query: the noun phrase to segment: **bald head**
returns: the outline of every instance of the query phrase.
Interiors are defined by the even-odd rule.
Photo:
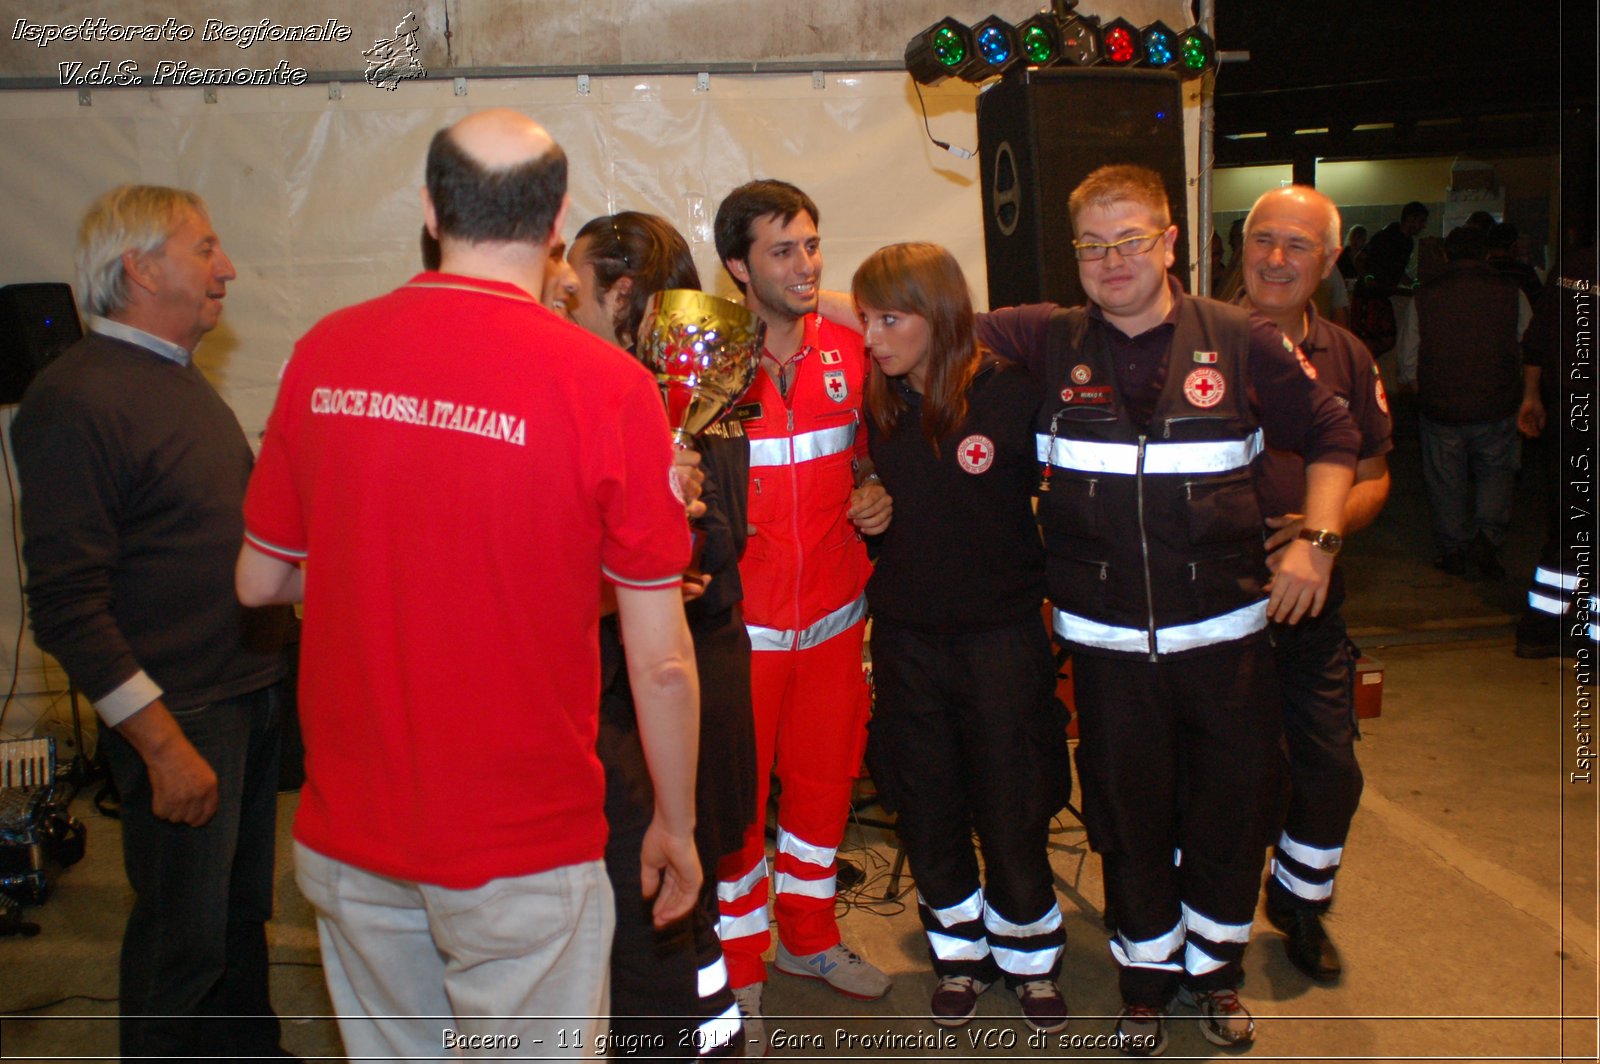
[[[1336,256],[1341,246],[1341,218],[1336,204],[1328,197],[1314,188],[1301,185],[1292,185],[1268,191],[1258,198],[1245,220],[1244,231],[1247,239],[1253,224],[1262,214],[1292,215],[1302,224],[1318,232],[1323,245]]]
[[[427,157],[426,182],[441,244],[456,241],[470,244],[493,243],[548,244],[566,193],[567,165],[564,152],[543,127],[520,113],[506,109],[493,109],[468,116],[434,135]]]
[[[1243,280],[1251,305],[1279,325],[1291,339],[1299,340],[1306,306],[1322,281],[1334,269],[1340,248],[1340,217],[1336,206],[1323,194],[1307,186],[1290,186],[1266,192],[1255,202],[1244,223]]]

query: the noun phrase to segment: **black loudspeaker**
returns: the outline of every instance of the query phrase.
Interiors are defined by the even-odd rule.
[[[1090,172],[1104,165],[1128,163],[1146,166],[1162,174],[1179,236],[1173,270],[1182,281],[1188,277],[1188,230],[1181,82],[1175,72],[1092,67],[1023,70],[1006,78],[979,97],[977,116],[989,303],[994,308],[1037,302],[1077,305],[1085,301],[1071,247],[1070,193]]]
[[[83,336],[70,285],[63,283],[12,284],[0,289],[0,405],[18,403],[35,374],[59,352]]]

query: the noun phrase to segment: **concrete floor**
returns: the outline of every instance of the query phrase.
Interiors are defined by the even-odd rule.
[[[1367,778],[1328,927],[1345,955],[1346,978],[1330,988],[1311,984],[1287,963],[1277,935],[1259,918],[1241,996],[1258,1019],[1257,1059],[1469,1060],[1596,1059],[1599,996],[1596,869],[1600,853],[1600,790],[1566,781],[1577,749],[1570,723],[1577,696],[1573,662],[1520,660],[1512,654],[1511,627],[1542,531],[1534,498],[1541,485],[1531,453],[1505,561],[1513,576],[1496,584],[1447,577],[1433,569],[1414,440],[1402,438],[1394,458],[1396,489],[1387,512],[1349,549],[1351,599],[1346,612],[1357,641],[1385,667],[1382,716],[1365,721],[1359,752]],[[879,1003],[852,1002],[810,982],[774,973],[766,995],[769,1028],[793,1039],[773,1056],[825,1058],[1115,1057],[1094,1039],[1109,1032],[1118,1006],[1113,969],[1099,921],[1102,898],[1098,859],[1088,852],[1081,825],[1064,818],[1052,838],[1052,858],[1069,937],[1063,982],[1075,1015],[1067,1032],[1030,1045],[1015,1002],[999,987],[983,997],[975,1023],[938,1048],[868,1049],[848,1036],[934,1036],[924,1012],[933,983],[906,879],[897,900],[884,901],[893,843],[876,827],[852,827],[845,857],[865,867],[868,882],[841,903],[846,940],[894,977],[893,990]],[[0,940],[0,1051],[7,1059],[88,1058],[115,1054],[116,951],[130,896],[121,872],[118,831],[82,800],[74,810],[89,822],[89,858],[61,876],[52,900],[27,914],[44,929],[36,938]],[[271,925],[274,994],[289,1049],[306,1058],[341,1057],[340,1043],[323,987],[311,914],[292,881],[286,836],[296,797],[283,796],[277,920]],[[1173,1023],[1168,1059],[1218,1056],[1191,1023]]]

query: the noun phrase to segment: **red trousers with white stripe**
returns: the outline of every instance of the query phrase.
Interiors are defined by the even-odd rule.
[[[820,645],[801,650],[753,652],[751,671],[757,775],[756,804],[741,849],[724,857],[718,865],[719,929],[731,985],[735,988],[766,980],[764,953],[770,945],[765,827],[770,778],[775,771],[781,784],[778,806],[779,841],[774,862],[774,911],[781,941],[792,954],[805,955],[829,949],[841,939],[834,913],[834,857],[847,823],[852,784],[862,760],[870,698],[862,670],[863,620]]]

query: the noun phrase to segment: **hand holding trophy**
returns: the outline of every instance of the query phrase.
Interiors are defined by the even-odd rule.
[[[655,374],[665,404],[674,442],[680,448],[692,447],[694,437],[716,423],[738,402],[754,380],[764,342],[766,324],[744,306],[697,290],[669,289],[656,292],[646,303],[636,351],[641,362]]]

